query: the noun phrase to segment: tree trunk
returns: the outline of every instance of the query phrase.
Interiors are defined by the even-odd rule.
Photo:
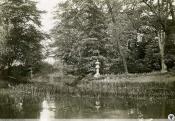
[[[124,68],[125,73],[128,73],[127,63],[125,57],[124,53],[122,51],[120,43],[119,38],[119,35],[117,34],[115,24],[116,26],[116,21],[112,8],[110,4],[110,1],[108,0],[106,0],[106,2],[109,12],[111,15],[113,26],[113,32],[112,35],[114,40],[115,38],[117,43],[118,48],[120,56],[121,56]],[[116,38],[118,38],[117,40]]]
[[[158,34],[159,42],[159,46],[161,58],[161,72],[163,73],[167,72],[167,67],[165,63],[165,56],[164,58],[165,54],[165,51],[164,53],[165,47],[165,41],[166,37],[164,36],[166,36],[164,31],[160,31]]]
[[[124,66],[124,70],[126,74],[128,73],[127,62],[126,61],[124,53],[122,52],[121,46],[119,40],[120,40],[119,37],[117,37],[117,34],[116,34],[117,33],[114,27],[114,33],[113,32],[114,40],[115,38],[118,38],[118,40],[116,40],[117,42],[119,53],[121,57],[122,58],[123,66]],[[119,35],[118,36],[119,36]]]
[[[122,58],[123,63],[125,72],[127,75],[128,71],[127,64],[124,53],[120,50],[122,49],[119,49],[120,53],[120,54]]]

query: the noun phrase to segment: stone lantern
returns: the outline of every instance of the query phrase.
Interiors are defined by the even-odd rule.
[[[100,67],[99,64],[100,66],[100,62],[97,60],[95,63],[96,67],[94,68],[96,68],[96,72],[94,76],[96,78],[98,78],[100,75],[99,71]]]

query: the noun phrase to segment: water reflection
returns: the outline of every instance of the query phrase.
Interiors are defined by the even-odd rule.
[[[23,102],[20,102],[16,104],[16,108],[17,108],[19,112],[21,112],[23,108]]]
[[[95,107],[97,111],[98,113],[100,108],[101,107],[100,102],[98,99],[95,103]]]
[[[44,99],[42,103],[42,109],[40,113],[40,121],[50,121],[50,119],[54,119],[55,117],[55,108],[56,110],[55,102],[52,100],[48,100]]]
[[[40,119],[40,121],[49,121],[55,118],[59,119],[59,118],[63,119],[78,118],[95,118],[99,119],[104,118],[138,118],[136,119],[149,118],[167,118],[168,114],[175,112],[175,101],[174,99],[168,100],[170,99],[164,100],[158,100],[140,99],[108,98],[87,98],[64,96],[50,98],[50,97],[43,98],[42,96],[26,96],[21,99],[19,97],[13,96],[1,96],[0,94],[0,118],[17,118],[15,119],[22,118],[32,119],[35,118]]]

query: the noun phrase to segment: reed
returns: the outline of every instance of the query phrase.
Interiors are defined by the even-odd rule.
[[[41,97],[49,95],[68,95],[72,96],[85,97],[87,96],[92,97],[96,97],[99,95],[102,97],[111,97],[132,98],[174,98],[175,94],[175,76],[171,74],[161,75],[156,73],[151,75],[147,74],[141,74],[140,76],[136,75],[105,75],[104,78],[90,80],[84,79],[86,80],[82,80],[80,84],[74,87],[72,87],[62,84],[52,84],[40,83],[38,82],[36,83],[20,84],[10,88],[4,89],[0,89],[0,94],[13,94],[22,96],[29,95],[37,96]]]
[[[30,84],[24,85],[26,84],[21,84],[16,86],[12,89],[1,89],[0,92],[2,94],[13,94],[14,96],[21,95],[23,96],[28,95],[39,96],[56,95],[63,95],[82,96],[89,96],[96,97],[99,95],[102,97],[118,97],[127,98],[125,97],[134,98],[141,97],[148,98],[146,97],[163,98],[174,98],[175,94],[175,89],[169,85],[171,85],[172,84],[165,85],[167,84],[159,83],[112,83],[96,83],[92,82],[88,84],[85,83],[84,85],[83,83],[77,87],[71,87],[65,86],[61,87],[57,85],[53,85],[37,84]]]

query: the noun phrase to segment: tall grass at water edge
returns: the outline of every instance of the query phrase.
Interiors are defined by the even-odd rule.
[[[25,96],[26,95],[46,96],[47,95],[60,95],[83,96],[95,97],[99,96],[104,97],[111,97],[132,98],[163,98],[175,98],[175,75],[173,74],[167,74],[163,75],[157,74],[143,74],[137,75],[131,74],[133,75],[128,75],[124,76],[120,75],[107,75],[102,78],[89,80],[87,78],[81,81],[81,83],[74,87],[68,86],[64,84],[50,84],[38,83],[20,84],[10,88],[6,89],[0,89],[0,93],[3,94],[13,94]]]

